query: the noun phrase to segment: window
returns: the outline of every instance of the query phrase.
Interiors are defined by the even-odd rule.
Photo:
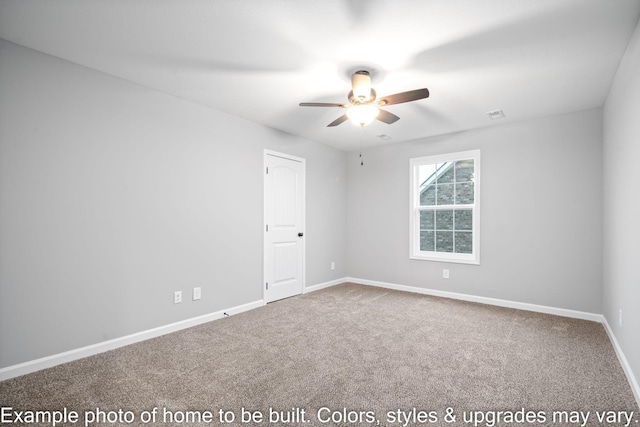
[[[479,264],[480,184],[480,150],[469,151],[443,155],[414,158],[410,160],[411,187],[410,258],[414,259]]]

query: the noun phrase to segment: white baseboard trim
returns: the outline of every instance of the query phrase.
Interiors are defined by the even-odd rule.
[[[339,278],[341,279],[337,279],[330,281],[314,285],[307,287],[304,288],[303,293],[305,293],[317,291],[323,289],[341,284],[346,282],[349,280],[346,278]]]
[[[260,307],[264,305],[263,299],[253,302],[181,321],[155,328],[106,341],[57,354],[10,366],[0,369],[0,381],[2,381],[83,358],[167,334],[222,318],[226,314],[233,315]]]
[[[640,386],[609,324],[603,315],[592,313],[492,298],[450,292],[350,277],[345,277],[304,288],[303,293],[312,292],[348,282],[396,290],[493,305],[593,321],[602,323],[610,339],[637,401],[640,406]],[[227,314],[232,315],[251,310],[265,305],[264,299],[253,302],[159,327],[88,346],[7,367],[0,369],[0,381],[16,377],[111,350],[222,318]]]
[[[517,309],[580,319],[601,322],[603,315],[592,313],[533,304],[532,304],[492,298],[430,289],[422,288],[411,286],[375,281],[364,279],[348,277],[346,280],[353,283],[380,287],[390,289],[410,292],[460,300]]]
[[[605,316],[602,316],[602,323],[608,335],[616,353],[619,361],[628,380],[637,403],[640,407],[640,386],[627,359],[622,350],[613,331],[608,322]]]

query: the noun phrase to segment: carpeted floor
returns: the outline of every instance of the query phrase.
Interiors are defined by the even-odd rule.
[[[352,284],[344,284],[277,302],[234,316],[0,383],[0,406],[5,408],[3,425],[20,425],[15,411],[24,411],[20,418],[39,415],[46,422],[21,425],[52,425],[53,417],[62,417],[66,407],[67,421],[55,425],[152,425],[175,426],[198,425],[327,426],[350,425],[413,426],[418,425],[471,426],[552,426],[639,425],[638,406],[603,326],[599,323]],[[73,422],[72,410],[78,413],[78,420]]]

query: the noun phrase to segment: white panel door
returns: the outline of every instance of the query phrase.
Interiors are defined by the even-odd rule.
[[[302,293],[304,284],[304,243],[305,161],[302,159],[265,150],[264,208],[265,212],[264,265],[265,282],[264,294],[266,303]]]

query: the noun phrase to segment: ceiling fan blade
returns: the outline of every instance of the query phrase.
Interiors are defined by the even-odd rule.
[[[346,105],[337,103],[328,103],[308,102],[303,102],[299,104],[299,106],[308,107],[337,107],[346,108]]]
[[[387,111],[380,109],[378,114],[376,117],[376,119],[383,122],[387,124],[391,124],[395,122],[401,118],[398,116]]]
[[[332,127],[337,126],[346,121],[347,119],[348,121],[348,116],[345,114],[344,114],[326,126],[328,127]]]
[[[426,98],[429,96],[429,92],[427,88],[423,88],[395,94],[383,97],[378,100],[378,105],[390,105],[408,102]]]

